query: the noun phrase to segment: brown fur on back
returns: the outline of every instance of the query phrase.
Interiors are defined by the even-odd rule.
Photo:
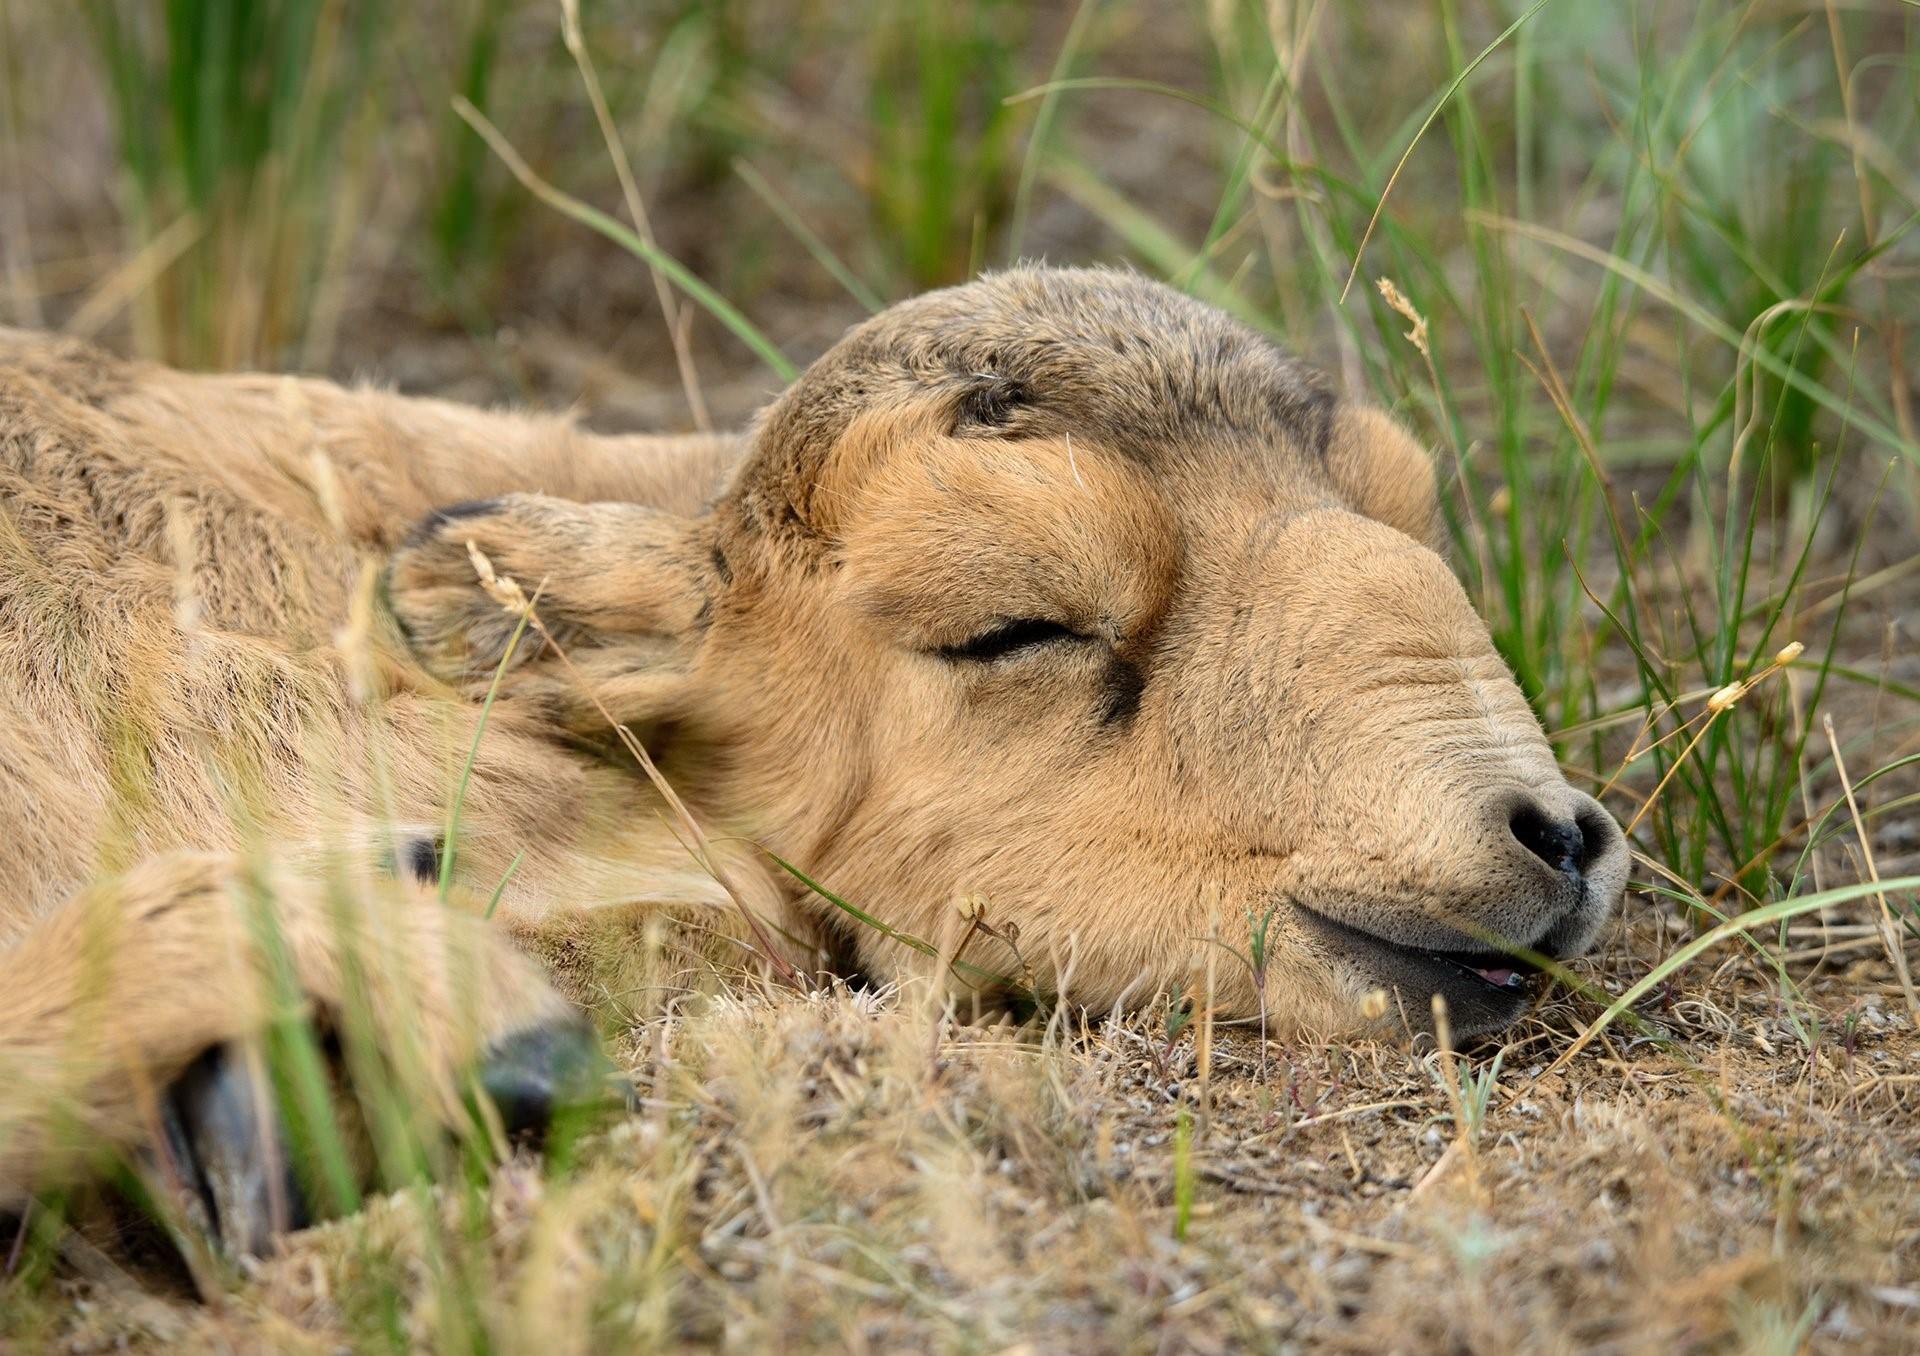
[[[528,487],[562,497],[646,499],[690,509],[713,492],[737,445],[723,438],[633,442],[585,437],[564,419],[494,414],[289,378],[203,378],[108,360],[80,344],[7,334],[0,339],[0,698],[20,736],[1,742],[0,834],[24,847],[0,911],[1,938],[108,866],[168,847],[233,848],[246,832],[274,842],[301,836],[318,811],[315,760],[333,758],[353,802],[368,794],[348,749],[367,738],[366,715],[351,701],[338,643],[358,580],[433,507]],[[404,661],[405,647],[390,633],[366,638],[380,650],[399,795],[392,816],[403,823],[437,824],[445,795],[446,721],[470,729],[469,705]],[[585,814],[587,770],[523,731],[509,708],[484,747],[475,790],[483,812],[497,802],[538,838]]]

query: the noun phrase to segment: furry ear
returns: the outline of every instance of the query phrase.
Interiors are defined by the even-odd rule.
[[[1429,456],[1395,421],[1377,409],[1344,401],[1334,412],[1326,450],[1326,464],[1336,484],[1354,510],[1394,528],[1436,550],[1444,551],[1446,536],[1440,512],[1434,471]]]
[[[537,615],[573,663],[563,664],[542,635],[530,626],[515,648],[502,684],[502,694],[536,701],[569,728],[605,731],[596,698],[620,721],[644,722],[673,717],[686,697],[686,671],[697,653],[713,597],[725,584],[700,522],[627,503],[581,503],[525,493],[440,509],[421,522],[392,557],[386,577],[388,601],[414,655],[429,672],[479,698],[486,693],[520,619],[485,587],[472,554],[477,551],[500,577],[510,578],[536,605]]]

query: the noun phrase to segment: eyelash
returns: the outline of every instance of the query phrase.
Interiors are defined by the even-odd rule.
[[[1083,640],[1083,636],[1060,623],[1040,618],[1024,618],[1006,621],[959,644],[940,647],[935,653],[943,660],[991,662],[1028,650],[1065,640]]]

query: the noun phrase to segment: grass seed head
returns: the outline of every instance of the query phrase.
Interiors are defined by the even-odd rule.
[[[1749,688],[1747,682],[1736,682],[1727,685],[1712,694],[1707,701],[1707,708],[1710,713],[1719,714],[1736,705],[1744,696]]]
[[[1378,290],[1390,308],[1409,321],[1412,326],[1405,336],[1424,357],[1430,356],[1428,333],[1428,323],[1391,279],[1382,277],[1377,280]]]
[[[512,615],[523,617],[530,614],[532,604],[514,578],[497,574],[490,560],[471,539],[464,544],[484,591]]]

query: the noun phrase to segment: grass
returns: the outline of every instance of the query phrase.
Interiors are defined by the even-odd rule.
[[[1898,1350],[1920,1332],[1920,1243],[1901,1181],[1914,1156],[1915,1034],[1890,948],[1920,942],[1920,683],[1911,636],[1920,463],[1907,319],[1920,299],[1920,10],[1888,5],[1469,3],[1156,6],[1124,0],[1045,8],[893,0],[857,17],[806,4],[770,24],[744,3],[579,12],[636,192],[615,173],[549,8],[478,0],[443,24],[369,5],[88,2],[82,19],[0,14],[48,55],[7,91],[6,162],[53,165],[74,150],[55,81],[75,80],[111,122],[118,248],[62,247],[73,215],[106,210],[48,173],[18,204],[33,255],[7,258],[10,303],[188,364],[419,365],[467,393],[607,402],[686,426],[684,342],[716,419],[738,420],[842,325],[888,300],[1013,258],[1130,259],[1305,351],[1419,430],[1443,472],[1455,564],[1570,770],[1632,826],[1641,882],[1604,954],[1496,1047],[1430,1056],[1366,1042],[1275,1049],[1260,1030],[1215,1029],[1203,993],[1165,994],[1134,1020],[1045,1009],[1031,1023],[957,1024],[916,994],[769,991],[647,933],[638,954],[590,957],[579,987],[620,996],[613,1040],[644,1106],[546,1169],[472,1137],[454,1157],[374,1097],[383,1195],[243,1277],[207,1260],[194,1307],[84,1241],[46,1204],[0,1292],[14,1341],[519,1350],[642,1344],[1259,1349],[1294,1343],[1410,1348],[1797,1349],[1810,1342]],[[283,1092],[327,1124],[314,1054],[288,1029]],[[571,362],[556,330],[642,375],[625,385]],[[1263,976],[1266,920],[1251,918],[1233,956]],[[698,317],[663,325],[651,268]],[[348,1130],[312,1152],[343,1183]],[[455,336],[417,320],[457,293]],[[437,76],[383,52],[452,52]],[[884,928],[885,901],[834,901]],[[644,193],[650,225],[615,215]]]
[[[295,337],[317,342],[324,330],[322,274],[359,201],[350,192],[354,126],[373,107],[378,8],[318,0],[173,0],[158,6],[91,0],[81,6],[118,138],[128,230],[140,250],[177,240],[150,286],[140,289],[138,325],[149,343],[178,362],[225,366],[291,356]]]

